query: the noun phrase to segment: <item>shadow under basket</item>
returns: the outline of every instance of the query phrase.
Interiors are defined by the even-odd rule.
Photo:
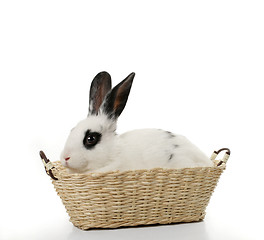
[[[129,226],[164,224],[184,222],[191,222],[203,220],[205,216],[205,210],[218,181],[220,176],[226,167],[226,163],[230,155],[230,150],[226,148],[213,152],[211,159],[214,163],[214,167],[203,167],[176,169],[165,169],[159,168],[148,170],[137,170],[120,172],[116,171],[114,172],[83,174],[69,174],[63,166],[58,162],[50,162],[42,151],[39,153],[42,159],[47,173],[52,178],[52,182],[66,209],[70,217],[70,221],[77,227],[84,230],[91,228],[115,228]],[[217,156],[222,151],[226,151],[222,160],[215,160]]]

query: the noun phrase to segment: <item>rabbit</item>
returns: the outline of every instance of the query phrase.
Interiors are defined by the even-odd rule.
[[[130,131],[120,135],[116,135],[117,120],[124,109],[128,99],[135,73],[131,73],[121,82],[112,89],[111,86],[111,76],[106,72],[101,72],[96,75],[91,84],[89,97],[89,110],[87,118],[81,121],[72,129],[66,142],[60,158],[62,165],[66,167],[70,173],[81,173],[119,171],[159,168],[181,168],[204,167],[209,167],[213,165],[212,161],[185,137],[171,132],[158,129],[143,129]]]

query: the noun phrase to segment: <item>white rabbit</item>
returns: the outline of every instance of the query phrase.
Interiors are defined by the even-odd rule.
[[[212,161],[207,157],[195,146],[183,136],[174,134],[170,132],[157,129],[146,129],[130,131],[120,135],[116,135],[116,123],[126,104],[135,74],[131,74],[111,90],[111,76],[106,72],[102,72],[97,74],[92,82],[90,90],[89,111],[88,117],[80,122],[71,131],[61,155],[61,161],[62,165],[68,168],[70,173],[107,172],[105,171],[145,169],[158,168],[174,168],[197,167],[205,167],[213,165]]]

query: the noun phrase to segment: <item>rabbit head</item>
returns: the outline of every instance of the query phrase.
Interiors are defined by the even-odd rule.
[[[71,131],[61,154],[61,161],[62,165],[68,168],[72,172],[76,172],[78,173],[96,170],[107,165],[111,161],[112,155],[112,150],[115,145],[116,134],[115,132],[117,119],[122,112],[126,104],[128,98],[135,74],[133,72],[111,90],[111,76],[106,72],[101,72],[96,75],[91,84],[90,90],[89,111],[87,118],[79,122]]]

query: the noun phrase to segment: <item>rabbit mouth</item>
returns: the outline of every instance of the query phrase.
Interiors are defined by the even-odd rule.
[[[64,160],[65,161],[61,161],[62,166],[63,166],[67,168],[72,169],[68,162]]]

